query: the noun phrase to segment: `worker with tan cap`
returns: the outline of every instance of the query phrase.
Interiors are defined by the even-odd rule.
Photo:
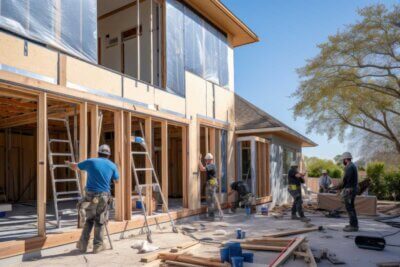
[[[85,195],[79,204],[80,209],[84,207],[86,219],[81,235],[80,239],[77,243],[77,247],[81,252],[85,253],[87,250],[89,240],[92,229],[94,228],[93,253],[97,253],[105,249],[103,242],[105,224],[108,219],[108,208],[112,199],[110,189],[112,181],[118,182],[119,178],[119,174],[116,165],[109,159],[111,155],[111,148],[106,144],[104,144],[99,147],[97,158],[90,158],[79,163],[71,162],[66,162],[72,170],[82,170],[87,172],[88,176],[85,191]]]
[[[327,170],[322,170],[322,175],[319,179],[319,192],[322,193],[326,193],[328,192],[330,187],[332,183],[331,177],[328,174]]]
[[[297,161],[293,161],[292,160],[290,169],[288,173],[288,190],[290,194],[293,198],[293,205],[291,211],[292,214],[291,217],[292,220],[300,220],[304,222],[306,222],[310,221],[309,219],[305,217],[302,207],[302,202],[303,204],[302,197],[301,184],[305,183],[304,177],[305,175],[299,172],[298,168],[299,164],[298,165]],[[297,215],[298,213],[299,217]]]
[[[350,152],[346,152],[342,154],[343,163],[345,166],[345,172],[342,183],[341,188],[342,189],[340,193],[343,201],[345,203],[345,207],[349,217],[350,224],[345,227],[342,231],[350,232],[354,232],[358,231],[358,221],[356,212],[355,207],[355,198],[357,194],[358,188],[358,173],[357,168],[352,161],[352,156]]]
[[[216,176],[216,167],[213,161],[213,156],[211,153],[207,153],[204,158],[205,162],[204,166],[201,160],[202,157],[200,153],[199,164],[199,170],[206,173],[206,187],[205,191],[206,195],[207,207],[208,217],[213,220],[215,218],[215,214],[216,200],[215,201],[216,194],[218,187],[218,182]]]

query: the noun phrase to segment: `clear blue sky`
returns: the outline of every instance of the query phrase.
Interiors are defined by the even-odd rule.
[[[301,118],[294,120],[291,108],[295,104],[295,99],[289,97],[297,88],[299,80],[295,69],[305,65],[306,61],[318,53],[317,44],[325,42],[329,35],[336,33],[338,29],[343,29],[344,25],[354,23],[359,19],[357,9],[375,3],[383,3],[389,6],[399,2],[396,0],[387,0],[383,1],[371,0],[221,0],[225,5],[254,31],[260,37],[260,42],[235,49],[235,89],[237,93],[298,131],[305,134],[306,130],[305,121]],[[312,133],[306,135],[320,145],[315,148],[304,148],[305,155],[326,158],[332,158],[346,150],[352,150],[345,144],[340,143],[336,138],[329,141],[327,137]]]

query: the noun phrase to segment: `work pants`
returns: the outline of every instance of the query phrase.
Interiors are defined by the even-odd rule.
[[[349,217],[350,226],[357,227],[358,227],[358,221],[356,212],[355,207],[355,201],[357,190],[351,189],[350,190],[346,189],[343,190],[348,190],[348,192],[343,196],[344,204],[345,202],[345,207]]]
[[[295,213],[298,213],[300,217],[304,217],[304,213],[302,207],[303,202],[302,199],[301,189],[296,189],[298,190],[289,190],[290,195],[293,197],[293,203],[292,207],[291,212],[293,216],[297,214]]]
[[[216,191],[218,187],[215,185],[210,185],[209,181],[208,183],[207,181],[205,193],[206,193],[206,199],[208,216],[211,218],[214,218],[215,216],[215,211],[216,201],[215,199],[216,195]]]

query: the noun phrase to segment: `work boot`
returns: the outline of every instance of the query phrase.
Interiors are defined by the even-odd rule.
[[[292,220],[300,220],[300,216],[299,218],[296,214],[292,214],[291,217]]]
[[[80,239],[76,244],[76,248],[80,250],[81,253],[86,253],[87,251],[88,244],[86,242],[82,242]]]
[[[343,230],[343,231],[348,232],[358,232],[359,228],[356,226],[352,226],[348,225],[344,227]]]
[[[99,246],[94,246],[93,253],[96,254],[106,249],[105,245],[104,244]]]
[[[308,222],[312,219],[310,219],[304,216],[300,217],[300,220],[303,222]]]

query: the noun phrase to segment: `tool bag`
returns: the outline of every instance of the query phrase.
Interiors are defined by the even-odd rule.
[[[355,243],[359,248],[363,249],[376,250],[380,251],[384,249],[386,245],[386,243],[385,239],[381,237],[361,236],[356,236],[355,239]]]

